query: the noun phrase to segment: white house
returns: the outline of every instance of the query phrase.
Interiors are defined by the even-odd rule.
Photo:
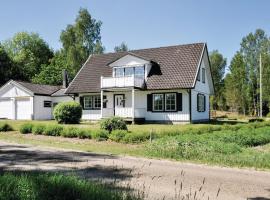
[[[66,90],[66,94],[73,95],[75,100],[80,102],[83,108],[83,114],[82,118],[86,120],[97,120],[112,116],[119,116],[132,121],[169,122],[192,122],[209,120],[210,116],[209,101],[209,96],[213,94],[214,90],[210,64],[208,54],[207,47],[205,43],[192,44],[155,48],[136,50],[126,52],[110,53],[98,55],[91,55]]]
[[[35,84],[19,81],[10,80],[10,81],[0,88],[0,119],[30,120],[48,120],[53,118],[52,114],[53,108],[57,103],[65,101],[72,101],[73,98],[64,93],[66,89],[61,86],[56,86]]]

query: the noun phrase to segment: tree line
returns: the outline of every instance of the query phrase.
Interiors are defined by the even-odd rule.
[[[60,40],[62,47],[60,50],[54,51],[48,45],[37,33],[21,32],[15,34],[12,38],[0,43],[0,86],[7,82],[8,80],[12,79],[26,81],[30,81],[34,83],[57,85],[62,83],[62,70],[66,69],[68,72],[70,80],[74,77],[82,65],[87,59],[90,54],[99,54],[104,52],[105,48],[102,44],[100,31],[102,22],[95,19],[91,16],[87,9],[80,9],[75,21],[73,24],[67,25],[66,29],[61,32],[60,36]],[[127,45],[123,43],[115,47],[115,51],[124,51],[128,50]]]
[[[250,33],[241,40],[239,50],[236,52],[227,68],[228,72],[225,74],[226,65],[226,60],[221,54],[216,51],[210,52],[210,60],[212,68],[215,87],[216,92],[214,97],[212,99],[212,109],[223,110],[228,110],[240,113],[246,115],[258,116],[260,109],[260,57],[261,55],[262,67],[262,89],[263,115],[266,115],[269,111],[270,89],[270,39],[263,29],[257,29],[254,33]]]
[[[11,79],[27,81],[44,84],[58,85],[62,83],[62,70],[67,69],[71,81],[90,54],[104,53],[105,49],[101,40],[101,30],[102,22],[93,18],[90,14],[87,9],[80,9],[74,23],[67,25],[66,29],[61,32],[60,39],[62,46],[59,50],[53,51],[46,42],[37,33],[21,32],[17,33],[11,38],[0,43],[0,86]],[[228,65],[227,60],[217,49],[209,53],[215,91],[215,95],[211,99],[211,108],[215,110],[230,110],[249,115],[258,115],[260,98],[259,89],[259,58],[261,54],[262,59],[263,105],[263,114],[269,113],[270,87],[270,39],[263,29],[257,29],[254,33],[250,33],[244,37],[240,43],[239,49]],[[124,42],[114,48],[114,52],[125,51],[129,50],[127,44]]]

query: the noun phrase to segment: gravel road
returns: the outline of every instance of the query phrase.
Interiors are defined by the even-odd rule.
[[[199,197],[198,199],[205,199],[236,200],[248,199],[253,200],[270,200],[270,172],[258,171],[246,169],[225,168],[194,164],[169,161],[139,158],[123,156],[106,155],[48,148],[43,147],[31,146],[0,142],[0,170],[31,170],[52,171],[75,172],[79,175],[86,178],[107,181],[115,181],[120,185],[129,185],[137,191],[138,190],[145,193],[145,199],[178,199],[178,195],[185,195],[190,193]]]

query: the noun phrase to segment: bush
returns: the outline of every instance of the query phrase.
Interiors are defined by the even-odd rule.
[[[54,117],[58,123],[69,124],[75,124],[79,123],[82,115],[82,109],[81,105],[77,102],[71,101],[73,102],[63,102],[58,104],[55,108],[53,112]]]
[[[250,121],[248,122],[264,122],[264,119],[260,118],[253,118],[248,120]]]
[[[265,116],[268,118],[270,118],[270,112]]]
[[[85,139],[86,138],[91,139],[91,131],[90,130],[82,129],[78,129],[77,136],[78,137],[81,139]]]
[[[109,132],[105,130],[101,130],[97,129],[98,130],[92,130],[91,135],[93,139],[100,140],[107,140],[109,135]]]
[[[127,126],[124,120],[122,119],[124,118],[116,117],[110,117],[112,118],[103,119],[100,124],[100,128],[104,130],[106,130],[110,132],[114,130],[128,130],[127,127]]]
[[[9,124],[5,123],[0,123],[0,132],[3,132],[12,131],[13,129]]]
[[[137,143],[144,142],[148,140],[150,140],[150,133],[148,132],[140,132],[134,133],[130,132],[132,133],[128,133],[123,137],[122,141],[126,143]],[[153,134],[152,134],[152,139],[157,135]]]
[[[23,124],[20,128],[20,130],[19,128],[20,133],[25,134],[32,133],[33,124],[29,123],[25,123],[27,124]]]
[[[55,136],[60,136],[61,132],[63,131],[63,127],[58,125],[50,125],[46,126],[46,127],[43,133],[44,135]]]
[[[64,128],[63,131],[61,131],[60,135],[64,137],[72,138],[77,137],[78,133],[78,128],[70,127],[66,128]]]
[[[45,130],[46,126],[41,124],[37,124],[33,126],[32,130],[33,134],[39,135],[38,134],[40,135],[43,134],[44,130]]]
[[[109,136],[109,139],[113,141],[118,142],[122,141],[122,140],[128,132],[125,130],[115,130],[111,132]]]

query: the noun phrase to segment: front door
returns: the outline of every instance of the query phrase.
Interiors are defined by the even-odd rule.
[[[120,108],[124,108],[125,107],[124,96],[123,94],[118,94],[114,96],[114,105],[115,109]]]

